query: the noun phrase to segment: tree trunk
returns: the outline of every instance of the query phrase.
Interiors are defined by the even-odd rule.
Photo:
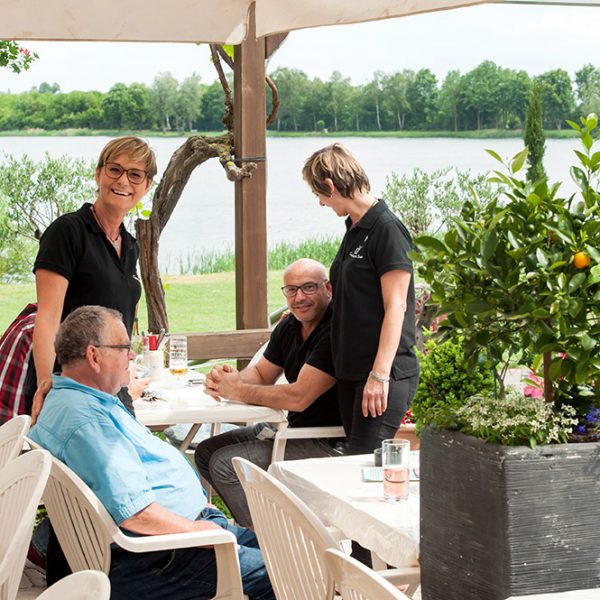
[[[377,98],[375,102],[376,112],[376,120],[378,128],[379,131],[383,130],[382,129],[380,118],[380,112],[378,99]]]
[[[554,403],[554,390],[552,381],[549,374],[550,365],[552,360],[551,353],[548,352],[543,355],[544,382],[544,397],[546,402],[550,404]]]
[[[160,236],[170,217],[194,169],[210,158],[218,157],[226,171],[228,179],[233,181],[250,176],[255,167],[255,163],[247,163],[241,167],[237,167],[231,158],[233,143],[232,134],[228,133],[218,137],[190,136],[184,144],[173,154],[165,172],[153,196],[151,217],[147,220],[137,219],[135,223],[137,238],[141,247],[140,266],[142,281],[146,295],[149,331],[157,332],[162,328],[169,330],[167,312],[158,263],[158,250]]]

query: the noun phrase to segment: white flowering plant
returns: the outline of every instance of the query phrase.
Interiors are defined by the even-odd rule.
[[[467,400],[455,413],[457,427],[462,432],[492,443],[507,445],[530,445],[533,449],[538,445],[553,443],[565,443],[569,441],[569,436],[578,422],[575,409],[569,405],[564,405],[559,408],[544,401],[542,397],[525,396],[522,391],[510,389],[502,399],[491,394],[474,396]]]

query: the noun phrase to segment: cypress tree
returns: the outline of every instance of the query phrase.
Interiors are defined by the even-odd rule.
[[[526,120],[524,136],[524,141],[528,148],[528,159],[527,181],[534,182],[546,177],[545,171],[543,165],[543,158],[545,151],[545,136],[543,128],[542,111],[542,89],[540,83],[534,83],[530,96],[526,116]]]

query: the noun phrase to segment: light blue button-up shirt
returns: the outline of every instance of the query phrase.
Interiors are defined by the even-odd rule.
[[[36,424],[30,431],[29,436],[74,471],[95,493],[118,525],[153,502],[181,516],[194,520],[206,506],[206,497],[197,474],[185,457],[175,448],[153,435],[126,410],[118,398],[78,383],[70,378],[54,375],[52,389],[47,396]]]

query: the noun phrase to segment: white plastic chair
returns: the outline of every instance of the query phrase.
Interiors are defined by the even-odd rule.
[[[236,537],[225,529],[197,532],[133,537],[123,534],[100,501],[87,485],[69,468],[56,458],[52,456],[52,468],[44,496],[44,500],[49,517],[70,567],[75,572],[86,570],[98,570],[108,574],[110,569],[112,542],[129,552],[144,552],[211,545],[215,551],[218,571],[217,590],[214,600],[243,600],[243,596]]]
[[[246,460],[235,457],[233,464],[245,492],[263,556],[276,597],[280,600],[321,600],[333,598],[333,581],[327,574],[324,560],[326,548],[336,548],[336,541],[326,528],[306,506],[285,487],[260,468]]]
[[[24,567],[37,509],[51,469],[51,456],[47,451],[37,450],[25,454],[13,460],[0,471],[0,600],[15,600]]]
[[[408,600],[408,597],[378,574],[356,560],[335,549],[330,549],[325,552],[326,564],[335,582],[336,587],[343,600]]]
[[[338,548],[338,543],[332,533],[304,503],[284,485],[263,470],[247,460],[237,457],[232,461],[246,495],[256,533],[276,597],[281,600],[328,600],[333,597],[333,581],[325,566],[325,550]],[[409,583],[417,587],[420,577],[419,567],[397,568],[379,573],[385,578],[396,583]]]
[[[23,448],[23,443],[31,424],[31,417],[27,415],[19,415],[4,423],[0,428],[0,469],[6,465],[20,454]]]
[[[37,597],[37,600],[109,600],[111,588],[109,579],[107,575],[99,571],[87,570],[74,573],[64,578],[57,582]]]

